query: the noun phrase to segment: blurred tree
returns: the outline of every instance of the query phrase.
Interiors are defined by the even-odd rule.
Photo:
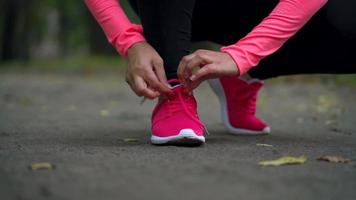
[[[32,0],[11,0],[3,1],[1,6],[3,9],[1,20],[2,29],[1,40],[0,60],[10,60],[15,58],[20,59],[27,59],[29,56],[29,43],[31,34],[30,30],[31,22],[31,14],[33,9],[32,4]]]
[[[26,60],[32,58],[36,58],[45,59],[62,56],[74,56],[84,54],[94,54],[117,55],[114,49],[108,43],[103,32],[86,7],[83,0],[43,0],[39,1],[31,0],[0,0],[0,6],[3,10],[0,13],[0,61],[5,61],[17,59]],[[130,19],[137,23],[138,19],[130,8],[127,0],[120,0],[121,3],[126,11]]]
[[[117,55],[117,54],[113,47],[108,43],[102,30],[88,10],[87,15],[87,20],[89,39],[89,47],[90,53],[95,54],[104,54]],[[139,20],[131,8],[127,0],[120,0],[120,3],[123,8],[130,19],[132,21],[135,23],[139,23]]]
[[[89,53],[92,54],[100,54],[100,55],[104,54],[115,55],[117,54],[114,48],[110,45],[105,36],[101,28],[95,20],[94,18],[89,11],[86,14],[86,21],[88,29],[88,33],[87,31],[88,37]]]

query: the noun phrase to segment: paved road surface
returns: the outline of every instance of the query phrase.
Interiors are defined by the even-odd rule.
[[[207,138],[207,144],[199,148],[167,146],[163,147],[152,146],[149,142],[149,117],[154,102],[147,101],[140,107],[139,100],[125,84],[122,77],[112,74],[103,74],[88,76],[69,74],[58,75],[31,73],[0,73],[0,199],[148,199],[289,199],[344,199],[356,199],[356,161],[346,164],[335,164],[317,161],[318,157],[324,155],[339,155],[356,160],[356,86],[336,86],[331,83],[325,84],[292,82],[294,83],[268,82],[259,99],[259,115],[269,122],[272,128],[272,135],[260,137],[240,137],[229,135],[220,122],[218,101],[206,83],[196,91],[201,116],[211,133]],[[306,164],[280,167],[261,167],[257,163],[262,160],[277,158],[283,155],[305,155],[309,158]],[[28,167],[33,162],[49,162],[55,165],[55,170],[30,171]],[[255,146],[258,142],[274,145],[274,147]],[[138,140],[128,142],[128,138]]]

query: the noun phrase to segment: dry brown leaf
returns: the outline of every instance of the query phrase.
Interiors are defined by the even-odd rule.
[[[344,158],[340,156],[321,156],[323,157],[319,157],[317,160],[330,162],[333,163],[346,163],[351,162],[351,160],[346,158]]]

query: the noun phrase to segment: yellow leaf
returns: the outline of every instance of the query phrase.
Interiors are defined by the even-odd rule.
[[[260,143],[257,143],[256,146],[269,147],[273,147],[273,145]]]
[[[31,99],[27,97],[24,97],[17,100],[17,102],[18,104],[24,107],[28,107],[32,105],[33,103]]]
[[[335,98],[332,96],[328,95],[328,96],[323,95],[319,95],[317,99],[316,111],[320,113],[325,113],[331,110],[335,104]]]
[[[138,142],[139,140],[135,138],[126,138],[122,141],[127,142]]]
[[[71,111],[76,111],[77,109],[78,108],[74,105],[70,105],[69,107],[68,105],[68,110]]]
[[[306,162],[307,160],[308,159],[304,156],[297,157],[289,156],[285,156],[274,160],[259,161],[259,165],[266,166],[279,166],[283,165],[298,164],[302,164]]]
[[[108,117],[110,114],[111,113],[107,110],[101,110],[100,113],[101,116],[104,117]]]
[[[346,163],[351,162],[351,160],[346,158],[344,158],[340,156],[323,156],[319,158],[318,159],[318,160],[323,161],[325,161],[335,163]]]
[[[54,166],[51,164],[47,162],[37,162],[39,163],[35,163],[31,164],[30,168],[33,170],[41,170],[43,169],[50,170],[54,169]]]

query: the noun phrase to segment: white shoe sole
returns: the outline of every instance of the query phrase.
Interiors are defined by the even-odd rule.
[[[151,143],[159,145],[160,144],[168,144],[187,145],[200,145],[204,143],[205,143],[205,137],[196,135],[196,133],[191,129],[182,129],[179,133],[179,134],[173,136],[163,137],[156,136],[153,134],[152,133],[151,139]]]
[[[270,127],[266,127],[262,130],[260,131],[238,128],[233,127],[230,123],[228,116],[227,106],[225,93],[223,88],[219,80],[217,79],[209,79],[208,82],[210,86],[218,98],[220,103],[221,111],[221,117],[224,125],[230,133],[237,135],[262,135],[269,134],[270,132]]]

